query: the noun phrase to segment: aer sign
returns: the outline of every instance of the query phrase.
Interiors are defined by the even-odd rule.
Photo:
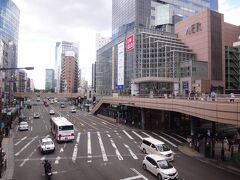
[[[134,35],[130,35],[132,36],[128,36],[126,42],[126,50],[127,52],[133,50],[134,48]]]
[[[191,26],[186,27],[186,35],[190,35],[196,33],[200,31],[202,31],[201,23],[194,23],[196,24],[192,24]]]

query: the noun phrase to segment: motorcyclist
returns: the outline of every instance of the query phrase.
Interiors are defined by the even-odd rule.
[[[51,172],[52,171],[52,167],[49,161],[48,160],[44,160],[44,166],[45,172],[46,174]]]

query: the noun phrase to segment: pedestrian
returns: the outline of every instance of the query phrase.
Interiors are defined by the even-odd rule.
[[[224,150],[226,150],[224,151],[228,150],[229,143],[227,137],[225,137],[223,141]]]
[[[234,93],[230,93],[230,102],[234,102],[235,97]]]

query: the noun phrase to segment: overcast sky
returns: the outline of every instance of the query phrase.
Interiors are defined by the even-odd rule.
[[[80,67],[82,70],[82,77],[88,80],[90,86],[91,80],[91,64],[95,62],[96,56],[95,43],[96,33],[100,33],[104,36],[111,36],[111,4],[112,0],[13,0],[20,9],[19,49],[18,67],[34,66],[34,71],[27,71],[28,76],[34,80],[35,87],[43,89],[45,88],[45,68],[54,68],[55,52],[55,43],[59,41],[67,41],[79,43],[79,59]],[[240,7],[240,0],[219,0],[219,11],[225,14],[225,21],[233,24],[240,25],[239,17]]]

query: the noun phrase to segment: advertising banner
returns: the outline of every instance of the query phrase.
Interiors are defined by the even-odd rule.
[[[133,50],[134,48],[134,35],[130,35],[132,36],[128,36],[126,42],[126,50],[127,52]]]
[[[124,42],[123,42],[119,44],[118,45],[118,79],[117,81],[118,89],[123,89],[124,83]]]

